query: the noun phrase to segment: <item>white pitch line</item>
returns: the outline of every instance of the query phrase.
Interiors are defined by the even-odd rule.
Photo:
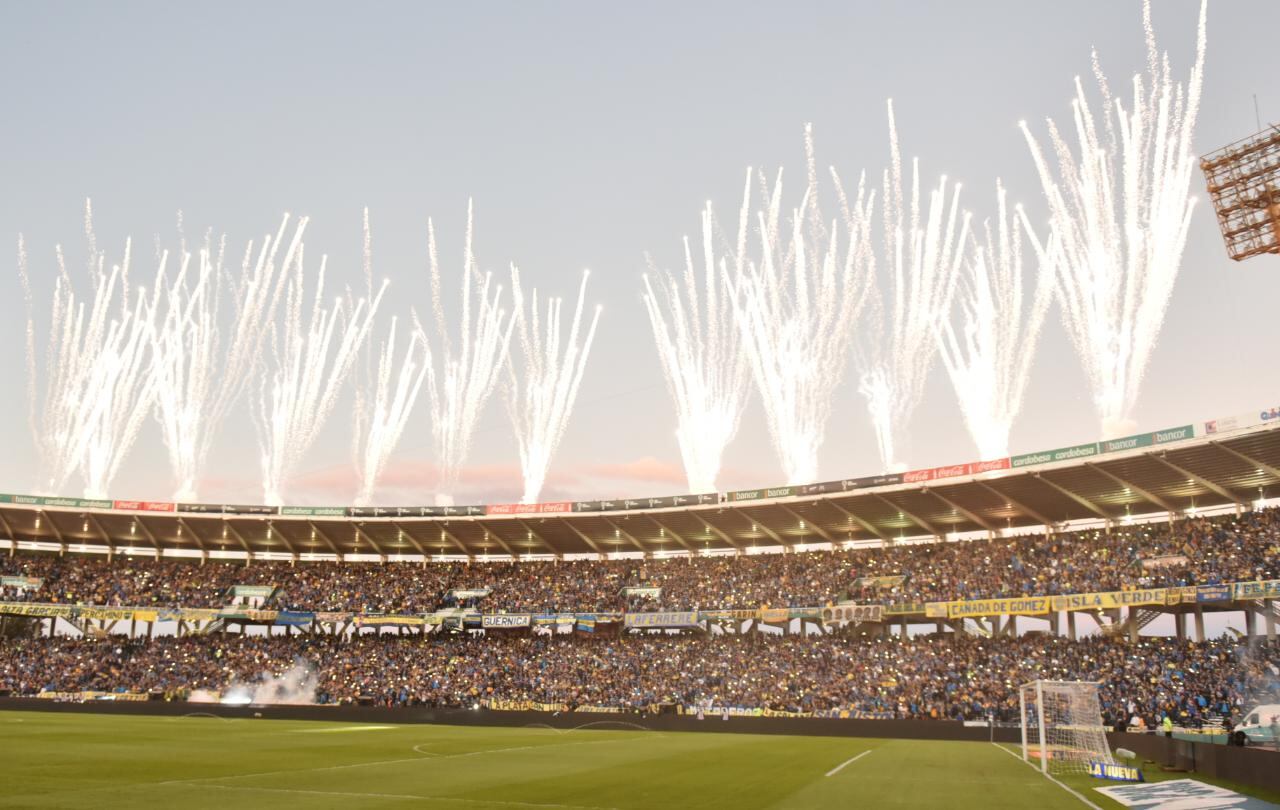
[[[1022,757],[1000,744],[992,742],[991,744],[1001,750],[1013,757],[1020,762],[1027,765],[1064,790],[1074,796],[1084,804],[1094,810],[1101,810],[1103,809],[1078,792],[1055,778],[1032,763],[1022,759]]]
[[[869,753],[874,749],[868,749],[848,759],[826,773],[825,776],[830,777],[834,775],[848,765],[856,761]]]
[[[302,789],[292,789],[246,786],[210,785],[210,787],[227,790],[296,794],[305,795],[377,798],[454,803],[494,805],[530,808],[555,808],[559,810],[616,810],[616,808],[548,803],[542,803],[481,799],[469,799],[460,797],[360,792],[326,791]]]

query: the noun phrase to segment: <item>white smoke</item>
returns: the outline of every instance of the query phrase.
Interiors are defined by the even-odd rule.
[[[318,681],[315,670],[309,662],[298,658],[290,669],[280,676],[274,676],[268,672],[263,673],[261,680],[249,683],[234,683],[223,692],[220,702],[225,705],[314,705]]]

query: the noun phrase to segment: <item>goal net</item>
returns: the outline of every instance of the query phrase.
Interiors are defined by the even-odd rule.
[[[1102,718],[1097,683],[1039,680],[1020,686],[1020,710],[1023,760],[1038,758],[1041,770],[1047,773],[1086,773],[1090,762],[1114,763],[1109,747]]]

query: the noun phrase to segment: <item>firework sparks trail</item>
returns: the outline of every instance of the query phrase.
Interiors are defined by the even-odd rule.
[[[524,316],[524,308],[517,273],[513,270],[515,308],[517,313],[517,329],[523,354],[523,367],[516,370],[514,360],[509,365],[508,410],[517,438],[524,482],[522,503],[537,503],[553,456],[563,436],[579,389],[602,309],[596,306],[584,338],[581,330],[585,295],[589,272],[584,272],[567,338],[562,340],[562,302],[560,298],[547,298],[544,318],[541,314],[537,290],[533,290],[528,316]]]
[[[884,470],[895,471],[905,470],[903,433],[921,397],[938,344],[935,325],[946,317],[964,256],[970,217],[959,208],[960,183],[948,190],[948,177],[941,176],[935,189],[929,193],[927,208],[922,208],[919,161],[913,160],[909,201],[904,199],[902,161],[892,101],[888,102],[891,161],[883,176],[883,255],[878,263],[888,270],[888,279],[880,279],[866,321],[863,370],[859,388],[866,400]]]
[[[286,215],[273,239],[269,233],[255,256],[253,242],[248,244],[233,294],[234,307],[228,339],[223,338],[220,307],[223,294],[225,238],[220,238],[215,248],[208,238],[195,256],[198,266],[191,271],[192,256],[183,245],[181,269],[171,285],[162,275],[158,281],[164,305],[156,320],[154,351],[157,388],[155,415],[174,475],[176,502],[196,500],[197,488],[216,434],[226,415],[245,390],[268,329],[274,319],[286,277],[276,262],[289,219]],[[307,221],[305,217],[298,224],[281,263],[288,268],[300,246]]]
[[[764,405],[767,422],[788,483],[795,484],[817,481],[819,452],[830,413],[832,395],[844,372],[851,334],[867,295],[870,264],[869,228],[873,199],[862,178],[851,206],[832,171],[844,215],[833,220],[829,232],[820,209],[811,127],[806,127],[807,187],[799,207],[792,212],[790,233],[785,235],[781,225],[782,172],[778,173],[771,191],[764,189],[765,205],[756,212],[760,255],[735,262],[733,270],[724,272],[746,356]]]
[[[1006,191],[997,180],[997,215],[994,232],[989,221],[984,223],[984,242],[973,241],[973,253],[965,264],[955,297],[960,319],[959,329],[953,320],[945,320],[938,329],[939,353],[957,394],[963,419],[982,459],[1000,459],[1008,456],[1011,425],[1020,410],[1040,330],[1053,297],[1053,271],[1050,262],[1041,262],[1029,295],[1024,294],[1024,278],[1021,225],[1009,216]],[[1056,239],[1050,236],[1050,255],[1056,250]]]
[[[496,385],[506,360],[516,319],[516,312],[508,314],[501,306],[503,287],[494,283],[491,273],[480,274],[473,252],[473,207],[469,201],[462,272],[462,309],[457,346],[452,341],[444,312],[440,266],[433,223],[428,222],[429,252],[433,312],[440,347],[433,353],[425,330],[415,316],[415,334],[426,349],[426,385],[432,418],[432,432],[439,473],[436,500],[443,505],[451,505],[461,466],[467,457],[477,421]]]
[[[1189,195],[1189,183],[1197,162],[1191,144],[1201,96],[1206,40],[1207,3],[1202,3],[1199,14],[1195,62],[1186,85],[1173,79],[1168,53],[1158,51],[1148,1],[1142,9],[1148,62],[1145,72],[1133,76],[1131,107],[1113,95],[1094,51],[1091,62],[1101,98],[1100,116],[1096,116],[1078,76],[1072,108],[1078,155],[1051,118],[1047,122],[1057,173],[1025,122],[1021,125],[1046,194],[1052,227],[1061,245],[1054,261],[1058,299],[1062,302],[1064,323],[1085,369],[1105,438],[1128,434],[1136,427],[1132,417],[1142,378],[1157,340],[1181,262],[1194,201]],[[1044,260],[1048,250],[1031,233],[1031,239]]]
[[[86,498],[102,498],[133,445],[155,393],[151,364],[150,339],[156,302],[141,295],[130,305],[129,271],[131,262],[131,241],[126,239],[123,260],[107,269],[105,255],[98,250],[92,224],[92,206],[86,202],[85,233],[89,249],[88,272],[92,294],[85,300],[78,298],[60,246],[56,249],[58,275],[53,295],[49,336],[43,364],[47,377],[40,397],[33,298],[24,240],[19,236],[19,271],[27,307],[26,342],[29,421],[42,469],[38,487],[51,494],[64,492],[69,479],[79,471],[84,480]],[[166,258],[162,256],[159,271],[162,275]]]
[[[368,356],[356,392],[354,412],[353,457],[359,487],[354,503],[359,506],[368,506],[372,501],[374,492],[392,454],[401,439],[419,395],[426,375],[426,348],[422,341],[411,334],[405,354],[397,360],[397,318],[392,317],[387,338],[380,345],[376,367]],[[372,239],[367,208],[364,213],[364,272],[368,294],[372,298]]]
[[[268,357],[262,362],[258,396],[253,409],[260,448],[265,504],[283,504],[283,490],[304,454],[312,445],[334,407],[343,384],[356,362],[361,346],[367,338],[387,284],[383,283],[373,299],[362,298],[354,302],[338,296],[330,308],[323,305],[326,258],[322,258],[310,311],[305,313],[304,248],[301,244],[291,256],[292,266],[284,265],[281,271],[288,276],[283,303],[283,317],[272,323],[268,331]]]
[[[727,255],[716,259],[714,244],[716,225],[712,206],[708,202],[702,213],[701,280],[695,266],[695,260],[688,238],[684,238],[685,270],[682,278],[655,270],[657,288],[646,273],[644,299],[667,386],[676,409],[678,442],[690,493],[715,492],[724,450],[736,435],[745,403],[750,371],[733,315],[733,304],[724,279],[730,271]],[[734,276],[741,276],[750,219],[750,171],[747,182],[732,259]]]

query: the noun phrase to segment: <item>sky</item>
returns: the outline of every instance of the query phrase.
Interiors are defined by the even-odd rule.
[[[803,125],[813,123],[819,164],[878,176],[888,157],[885,99],[893,98],[904,155],[919,157],[926,179],[941,173],[964,184],[962,203],[979,221],[992,214],[997,176],[1035,218],[1047,213],[1018,120],[1067,119],[1076,74],[1088,75],[1092,47],[1117,87],[1145,61],[1139,2],[938,2],[541,3],[8,3],[0,6],[0,89],[7,110],[0,137],[0,242],[11,245],[0,264],[0,368],[11,385],[0,405],[6,451],[0,459],[0,492],[34,491],[37,460],[28,428],[23,351],[25,313],[14,256],[20,232],[29,252],[38,319],[46,318],[57,244],[64,245],[75,268],[86,253],[81,228],[85,198],[92,198],[99,242],[111,257],[133,236],[144,268],[154,239],[174,244],[179,210],[188,234],[211,228],[239,246],[274,230],[284,212],[309,216],[307,254],[327,253],[331,283],[360,283],[361,210],[371,210],[375,274],[392,283],[385,316],[429,312],[425,221],[434,218],[448,285],[459,266],[467,200],[474,200],[479,265],[502,274],[515,261],[526,284],[569,296],[585,267],[592,270],[589,298],[604,310],[579,397],[542,499],[666,495],[685,491],[672,409],[640,296],[647,255],[661,268],[680,265],[682,236],[696,234],[704,201],[735,212],[746,166],[803,170]],[[1270,353],[1280,261],[1270,255],[1238,264],[1227,259],[1199,174],[1192,180],[1198,201],[1179,281],[1136,408],[1137,431],[1151,430],[1275,405],[1277,371]],[[1280,120],[1272,31],[1280,24],[1280,3],[1210,3],[1205,88],[1194,149],[1206,153],[1256,131],[1254,96],[1263,121]],[[1100,434],[1081,370],[1055,310],[1049,316],[1011,443],[1015,454],[1092,440]],[[457,496],[459,503],[516,501],[521,491],[516,442],[499,394],[487,404]],[[292,504],[344,504],[353,497],[349,390],[285,493]],[[880,461],[856,382],[852,348],[818,463],[822,479],[878,473]],[[905,456],[913,468],[975,459],[944,370],[935,362]],[[260,502],[257,447],[243,404],[223,424],[199,497],[208,502]],[[430,504],[435,468],[424,396],[375,500],[387,504]],[[720,490],[784,483],[755,392],[720,477]],[[111,490],[116,498],[165,500],[174,488],[157,428],[149,421]],[[1159,40],[1183,78],[1192,63],[1197,2],[1162,0],[1153,10]]]

